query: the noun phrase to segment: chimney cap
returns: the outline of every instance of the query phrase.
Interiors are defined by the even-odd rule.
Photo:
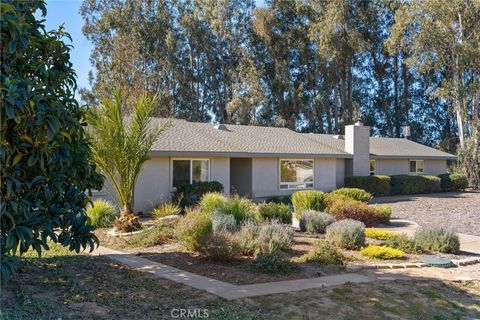
[[[356,121],[354,125],[357,126],[363,126],[363,122],[361,120],[357,120],[359,121]]]

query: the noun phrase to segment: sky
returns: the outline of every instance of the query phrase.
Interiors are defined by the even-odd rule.
[[[91,43],[85,37],[82,32],[83,20],[79,12],[82,1],[80,0],[47,0],[47,14],[45,23],[47,30],[57,29],[59,25],[64,24],[66,31],[71,35],[73,42],[71,43],[74,47],[71,53],[71,61],[76,72],[77,76],[77,84],[78,88],[89,88],[88,75],[89,71],[92,70],[89,58],[93,47]],[[256,0],[257,6],[263,4],[265,0]],[[64,40],[68,43],[68,39]]]

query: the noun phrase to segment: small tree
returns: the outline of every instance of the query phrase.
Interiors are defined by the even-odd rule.
[[[144,164],[149,158],[150,149],[163,130],[165,126],[154,126],[151,122],[151,116],[155,109],[156,97],[144,97],[140,98],[132,114],[127,117],[122,114],[122,98],[119,90],[115,90],[113,100],[109,99],[104,100],[101,104],[90,113],[89,120],[91,126],[92,150],[95,162],[104,175],[108,178],[109,185],[113,190],[121,206],[121,213],[115,224],[118,229],[129,232],[141,227],[137,217],[133,214],[134,202],[134,191],[137,180]]]
[[[38,10],[46,17],[46,9],[44,1],[1,1],[1,37],[0,136],[1,180],[0,225],[1,276],[5,280],[14,269],[16,260],[14,256],[17,252],[21,254],[33,247],[40,255],[43,249],[48,250],[48,239],[78,252],[88,246],[92,251],[98,240],[93,233],[93,227],[87,224],[85,210],[88,200],[85,190],[102,188],[102,177],[95,172],[95,165],[90,159],[90,147],[83,128],[85,111],[74,99],[75,84],[75,74],[70,61],[70,47],[60,39],[70,36],[61,30],[46,32],[43,22],[36,19],[34,13]]]

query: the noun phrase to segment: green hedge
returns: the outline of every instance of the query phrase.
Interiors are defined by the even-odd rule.
[[[447,191],[456,191],[465,190],[468,186],[468,181],[466,176],[462,174],[450,174],[445,174],[439,175],[439,176],[441,180],[441,186],[442,190]]]
[[[422,175],[395,175],[390,177],[391,179],[391,194],[397,195],[408,194],[413,194],[428,193],[437,192],[441,191],[441,180],[438,176]]]
[[[357,188],[362,189],[368,192],[374,196],[385,196],[390,194],[390,180],[391,180],[389,176],[376,175],[374,176],[365,176],[345,177],[345,187],[352,188]]]

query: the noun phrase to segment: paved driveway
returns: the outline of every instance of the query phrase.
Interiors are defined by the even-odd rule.
[[[421,226],[441,226],[451,228],[457,232],[480,236],[480,192],[458,192],[440,193],[423,195],[403,196],[383,197],[374,199],[372,203],[385,203],[390,205],[393,209],[392,217],[411,220],[416,222]]]

